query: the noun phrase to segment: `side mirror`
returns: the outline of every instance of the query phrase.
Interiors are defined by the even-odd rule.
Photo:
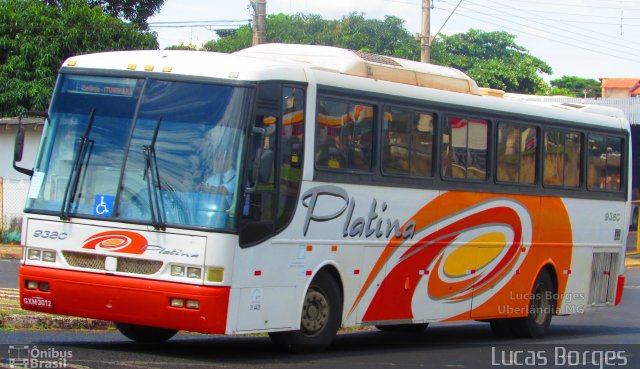
[[[23,154],[24,148],[25,135],[25,131],[24,127],[20,124],[17,130],[15,139],[14,152],[14,163],[22,161]]]
[[[41,117],[48,120],[48,116],[46,112],[38,112],[28,111],[20,114],[19,119],[19,123],[16,135],[14,149],[14,153],[13,168],[17,171],[24,174],[29,176],[33,176],[33,170],[17,166],[16,163],[22,161],[24,149],[25,139],[25,130],[22,124],[22,119],[26,116]]]

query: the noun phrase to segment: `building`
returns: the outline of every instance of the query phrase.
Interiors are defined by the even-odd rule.
[[[26,200],[30,179],[29,177],[14,170],[13,164],[15,136],[19,122],[17,118],[0,118],[0,242],[17,242],[20,238],[20,231],[24,205]],[[31,169],[35,161],[36,154],[42,133],[43,119],[25,118],[22,123],[26,129],[23,159],[19,164],[23,167]]]
[[[635,97],[640,95],[640,78],[600,78],[603,98],[622,98]]]

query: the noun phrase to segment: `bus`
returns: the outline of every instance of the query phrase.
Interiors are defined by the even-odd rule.
[[[274,342],[298,353],[327,349],[340,327],[375,327],[382,331],[422,332],[430,322],[487,321],[495,335],[538,338],[547,335],[552,316],[574,314],[619,305],[624,287],[624,255],[630,215],[630,124],[623,118],[582,112],[563,105],[546,105],[510,100],[499,91],[479,87],[470,77],[453,69],[362,52],[322,46],[266,44],[229,54],[181,51],[130,51],[74,56],[63,62],[48,111],[41,144],[33,169],[21,167],[21,134],[17,134],[14,167],[31,175],[22,236],[24,254],[19,271],[21,307],[28,310],[111,321],[130,340],[162,343],[180,330],[227,335],[267,333]]]
[[[636,174],[635,176],[631,175],[632,181],[631,185],[632,189],[632,203],[630,225],[630,230],[637,231],[638,227],[638,205],[640,202],[640,177]],[[631,147],[634,154],[631,160],[632,162],[632,169],[631,173],[640,173],[640,157],[638,157],[638,152],[640,152],[640,125],[636,124],[631,124]]]

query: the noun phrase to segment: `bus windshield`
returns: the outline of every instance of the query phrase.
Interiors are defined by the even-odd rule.
[[[203,227],[233,230],[239,183],[238,179],[247,123],[247,88],[223,85],[144,79],[61,74],[50,110],[49,120],[32,180],[26,211],[58,214],[62,217],[107,218],[135,223],[150,224],[158,228],[169,226]]]

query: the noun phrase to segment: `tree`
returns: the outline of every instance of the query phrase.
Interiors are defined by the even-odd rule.
[[[582,97],[601,97],[601,86],[600,82],[594,79],[590,79],[573,76],[563,76],[561,78],[549,81],[553,89],[551,94],[560,95]]]
[[[434,63],[453,67],[462,70],[475,80],[481,86],[496,88],[510,92],[533,94],[546,94],[548,87],[540,75],[553,73],[551,67],[543,61],[529,54],[527,49],[515,43],[515,36],[506,32],[485,32],[480,30],[472,29],[465,33],[448,36],[441,36],[432,46],[432,58]]]
[[[510,92],[527,93],[547,93],[548,86],[539,74],[552,74],[552,68],[541,60],[529,54],[528,50],[515,43],[515,36],[505,32],[486,32],[473,29],[465,33],[448,36],[443,36],[435,41],[432,47],[432,63],[457,68],[468,74],[477,81],[480,86],[496,88]],[[267,16],[267,42],[274,42],[328,45],[415,60],[420,58],[420,43],[405,29],[403,20],[389,15],[384,20],[366,19],[362,13],[353,13],[339,20],[324,20],[320,16],[297,14],[292,16],[281,14]],[[209,51],[232,52],[251,46],[251,29],[248,25],[242,27],[234,34],[206,43],[204,48]]]
[[[103,10],[105,14],[118,18],[127,20],[134,24],[138,25],[143,31],[148,29],[147,19],[159,12],[165,1],[166,0],[85,0],[89,6],[94,7],[98,6]],[[61,5],[66,0],[42,0],[48,5]]]
[[[165,50],[179,50],[194,51],[198,51],[198,47],[196,45],[189,43],[190,44],[181,43],[178,45],[172,45],[165,48]]]
[[[59,6],[49,6],[39,0],[0,0],[0,116],[14,116],[25,110],[41,110],[46,108],[55,82],[55,77],[62,61],[71,55],[111,50],[142,49],[157,49],[157,41],[154,34],[139,31],[135,26],[104,14],[100,8],[91,8],[83,0],[62,0]]]
[[[409,32],[404,28],[402,19],[388,15],[383,21],[372,19],[365,19],[362,13],[353,13],[340,20],[325,20],[320,15],[297,14],[293,15],[279,14],[272,14],[267,17],[267,42],[274,43],[288,43],[311,44],[333,46],[405,58],[414,59],[419,55],[419,46]],[[211,51],[226,52],[233,52],[250,46],[252,33],[250,24],[241,27],[234,33],[206,43],[204,49]]]
[[[148,29],[147,19],[159,12],[165,1],[166,0],[87,0],[90,6],[99,6],[103,9],[105,13],[115,17],[131,21],[132,23],[137,25],[144,30]]]

